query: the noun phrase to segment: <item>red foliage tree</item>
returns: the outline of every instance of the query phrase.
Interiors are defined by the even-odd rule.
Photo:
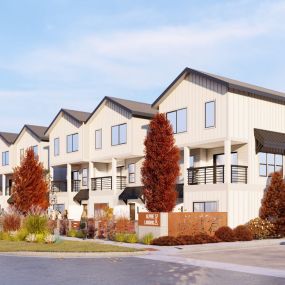
[[[142,174],[142,182],[144,186],[144,194],[147,209],[152,212],[171,212],[175,206],[177,193],[176,190],[176,184],[179,173],[179,161],[180,157],[179,150],[175,145],[175,140],[173,134],[173,130],[169,122],[164,114],[157,114],[150,123],[148,133],[144,143],[145,147],[145,158],[141,172]]]
[[[279,234],[285,235],[285,183],[282,176],[281,172],[276,172],[272,174],[270,183],[265,192],[262,201],[262,205],[260,209],[260,218],[269,220],[271,222],[276,226],[276,229]]]
[[[14,169],[13,180],[14,182],[13,186],[12,191],[13,202],[16,209],[23,214],[27,214],[33,207],[38,207],[43,210],[47,209],[49,205],[48,196],[49,185],[45,175],[44,167],[38,160],[34,153],[33,149],[28,149],[20,165]]]

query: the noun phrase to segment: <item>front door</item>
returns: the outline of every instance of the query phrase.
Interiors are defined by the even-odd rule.
[[[130,210],[130,220],[133,221],[135,220],[135,203],[131,203],[129,204]]]

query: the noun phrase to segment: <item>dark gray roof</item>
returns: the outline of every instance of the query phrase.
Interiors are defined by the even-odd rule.
[[[200,75],[216,81],[228,87],[232,91],[236,90],[246,92],[260,96],[266,99],[275,99],[280,101],[285,102],[285,93],[276,91],[258,86],[251,84],[228,78],[223,76],[213,74],[193,69],[186,67],[175,79],[164,91],[154,102],[152,105],[154,107],[167,92],[180,80],[184,78],[189,74],[192,73]]]
[[[0,138],[1,136],[3,140],[9,145],[13,144],[16,139],[18,135],[17,133],[1,132],[0,133]]]
[[[254,133],[256,144],[256,153],[261,152],[265,152],[285,155],[285,134],[283,133],[275,132],[266,130],[258,129],[254,128]]]
[[[60,114],[63,113],[72,118],[80,124],[83,124],[89,117],[91,113],[87,112],[80,111],[67,109],[60,109],[60,110],[54,118],[53,120],[47,128],[45,133],[49,132],[48,131],[54,123]]]
[[[92,117],[94,113],[98,110],[105,100],[107,100],[117,105],[122,108],[131,113],[131,115],[135,117],[151,119],[157,112],[154,108],[152,108],[151,104],[144,103],[135,101],[129,100],[113,97],[106,96],[103,99],[98,105],[93,112],[92,112],[87,121]]]
[[[15,140],[16,141],[19,137],[23,131],[25,129],[29,130],[32,134],[36,136],[40,141],[49,141],[48,135],[47,137],[45,134],[47,127],[43,126],[31,125],[26,124],[26,126],[25,124]]]

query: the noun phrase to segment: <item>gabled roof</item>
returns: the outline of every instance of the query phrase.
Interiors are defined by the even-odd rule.
[[[48,135],[47,137],[45,134],[47,127],[43,126],[31,125],[25,124],[22,129],[18,135],[15,140],[15,142],[17,141],[21,134],[25,129],[28,130],[41,141],[49,141]]]
[[[73,119],[80,124],[82,124],[89,118],[90,114],[89,112],[85,112],[81,111],[66,109],[60,109],[60,110],[55,117],[51,123],[46,130],[46,134],[55,122],[58,117],[61,113],[65,114]]]
[[[193,69],[186,67],[175,79],[163,92],[154,102],[151,106],[157,108],[158,104],[161,100],[176,83],[180,82],[187,76],[191,73],[206,77],[217,82],[227,86],[228,89],[251,93],[262,97],[265,99],[274,99],[279,100],[285,102],[285,93],[276,91],[258,86],[243,82],[225,77],[205,72]]]
[[[18,135],[17,133],[1,132],[0,133],[0,137],[4,140],[7,145],[10,145],[14,143]]]
[[[87,120],[86,122],[90,120],[90,119],[96,112],[105,101],[108,101],[113,103],[125,110],[129,112],[132,116],[142,118],[150,119],[158,112],[153,108],[152,108],[151,104],[144,103],[135,101],[129,100],[113,97],[106,96],[102,100],[91,114]]]

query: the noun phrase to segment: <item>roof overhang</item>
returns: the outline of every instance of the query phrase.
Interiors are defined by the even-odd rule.
[[[44,141],[48,142],[50,140],[46,139],[46,141],[44,138],[44,140],[37,135],[31,128],[28,127],[30,126],[24,125],[23,127],[16,138],[14,143],[17,143],[22,136],[25,131],[29,131],[38,141]]]
[[[86,201],[89,200],[89,189],[82,189],[74,196],[73,200],[81,205],[82,203],[82,201]]]

